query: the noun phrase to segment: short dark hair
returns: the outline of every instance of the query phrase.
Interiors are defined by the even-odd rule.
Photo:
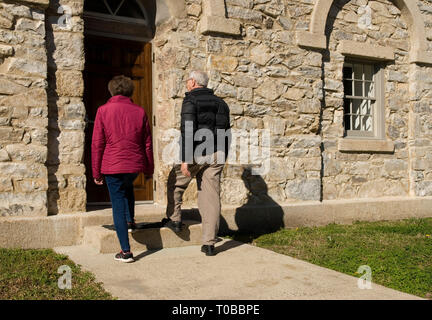
[[[130,97],[133,95],[134,89],[134,84],[132,80],[130,78],[123,75],[118,75],[120,76],[116,76],[109,82],[108,87],[108,89],[112,96],[119,95]]]

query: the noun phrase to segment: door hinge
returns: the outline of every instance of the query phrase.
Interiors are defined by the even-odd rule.
[[[154,64],[155,60],[155,54],[153,51],[152,56],[152,61]]]
[[[153,126],[156,126],[156,119],[154,115],[153,118]]]
[[[156,191],[156,181],[154,181],[154,191]]]

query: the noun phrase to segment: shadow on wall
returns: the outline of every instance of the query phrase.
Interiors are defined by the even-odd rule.
[[[228,223],[222,215],[221,217],[219,234],[233,237],[234,240],[251,240],[261,235],[275,232],[284,227],[284,212],[280,205],[268,195],[268,188],[266,183],[260,175],[253,175],[250,168],[245,168],[241,176],[246,188],[249,190],[248,201],[240,207],[235,209],[234,219],[237,230],[231,229]]]
[[[244,205],[235,209],[234,220],[230,223],[221,215],[219,234],[221,236],[229,236],[236,240],[249,241],[261,235],[275,232],[285,227],[284,220],[284,212],[280,205],[268,195],[268,188],[266,183],[262,177],[258,175],[252,175],[251,168],[243,168],[242,179],[246,187],[249,191],[248,200]],[[194,220],[201,221],[201,217],[198,209],[190,209],[186,210],[182,210],[182,220]],[[228,215],[225,218],[230,219]]]
[[[46,164],[48,169],[48,189],[47,193],[48,205],[48,215],[54,215],[58,214],[59,210],[58,202],[60,197],[59,192],[59,182],[56,174],[58,171],[60,162],[59,157],[59,137],[60,133],[59,124],[59,105],[58,107],[59,96],[57,92],[57,80],[56,75],[57,69],[57,65],[54,59],[54,54],[56,50],[56,46],[54,40],[53,22],[49,20],[49,14],[47,14],[45,23],[46,27],[46,45],[48,70],[47,71],[48,89],[47,87],[48,107],[48,118],[49,122],[48,127],[48,155]]]

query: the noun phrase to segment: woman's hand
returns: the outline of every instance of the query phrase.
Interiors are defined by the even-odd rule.
[[[95,184],[98,185],[103,185],[103,178],[99,178],[101,179],[94,179]]]

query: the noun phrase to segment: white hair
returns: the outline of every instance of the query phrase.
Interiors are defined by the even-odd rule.
[[[189,76],[189,78],[194,79],[199,86],[207,87],[209,80],[208,76],[205,72],[201,71],[192,71]]]

